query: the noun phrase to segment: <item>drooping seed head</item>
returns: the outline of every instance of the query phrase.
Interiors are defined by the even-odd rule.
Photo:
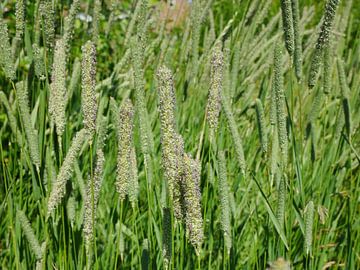
[[[34,253],[37,260],[41,260],[43,256],[42,250],[38,240],[32,227],[28,219],[23,211],[19,210],[17,210],[16,215],[16,217],[21,226],[22,229],[33,253]]]
[[[317,40],[315,49],[312,56],[308,85],[310,88],[314,87],[317,80],[320,67],[322,63],[323,57],[323,53],[324,47],[329,46],[330,38],[330,34],[335,17],[336,11],[339,4],[340,0],[328,0],[328,1],[325,7],[324,17],[320,32]]]
[[[47,217],[49,217],[56,208],[61,202],[62,198],[65,196],[66,190],[66,183],[71,177],[74,169],[74,165],[76,161],[78,155],[86,139],[87,135],[86,130],[82,129],[83,130],[78,131],[72,141],[69,149],[67,153],[64,161],[60,169],[55,183],[52,188],[48,202]]]

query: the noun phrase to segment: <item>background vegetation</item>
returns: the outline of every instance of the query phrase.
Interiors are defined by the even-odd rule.
[[[294,269],[360,269],[360,131],[360,7],[356,1],[340,1],[330,33],[329,57],[314,87],[308,87],[308,79],[325,7],[325,1],[300,1],[300,28],[302,50],[301,80],[296,77],[293,57],[285,48],[280,1],[255,0],[177,1],[170,3],[150,1],[146,7],[145,1],[69,1],[65,0],[9,1],[0,2],[1,32],[0,51],[0,139],[0,268],[5,269],[136,269],[264,269],[288,269],[287,262]],[[183,138],[184,151],[200,162],[200,191],[203,243],[196,249],[191,245],[188,223],[175,218],[166,175],[167,166],[163,166],[165,129],[161,125],[159,92],[163,78],[156,75],[161,66],[167,66],[173,74],[176,103],[174,129]],[[117,178],[118,134],[124,117],[119,119],[117,110],[126,103],[128,97],[135,106],[133,144],[135,148],[139,190],[135,200],[120,200],[115,183]],[[82,106],[86,99],[81,97],[87,88],[97,104],[96,132],[85,139],[68,165],[70,176],[64,187],[64,194],[53,212],[48,214],[50,197],[62,192],[54,189],[76,134],[84,127]],[[284,94],[287,160],[280,156],[277,124],[271,125],[272,90],[279,77]],[[61,59],[65,66],[65,95],[54,104],[65,102],[65,125],[61,137],[55,115],[61,115],[61,110],[51,111],[52,82],[56,80],[55,67],[62,67]],[[81,48],[89,39],[96,45],[96,94],[83,78],[92,71],[80,70],[87,51]],[[211,88],[220,91],[219,118],[216,130],[210,128],[207,103]],[[55,26],[54,41],[69,36],[64,54],[54,58],[55,42],[51,40],[51,25]],[[70,6],[79,4],[74,21],[65,22],[71,17]],[[239,144],[244,148],[245,168],[239,161]],[[216,53],[223,55],[219,66],[213,65]],[[219,88],[214,88],[216,70],[220,74]],[[42,5],[53,10],[53,17],[41,10]],[[38,146],[39,162],[31,155]],[[92,228],[95,241],[86,242]],[[21,9],[23,3],[25,24],[21,25]],[[8,27],[9,44],[5,35],[4,24]],[[86,211],[93,214],[90,219],[83,218]],[[97,199],[94,195],[98,183],[100,191]],[[274,59],[274,51],[279,54],[278,65]],[[16,69],[11,77],[11,67]]]

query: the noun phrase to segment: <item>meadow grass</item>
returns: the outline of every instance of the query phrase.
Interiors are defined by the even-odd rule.
[[[0,5],[0,269],[340,269],[360,269],[360,7],[355,1],[265,0],[171,1],[172,5],[156,1],[4,0]]]

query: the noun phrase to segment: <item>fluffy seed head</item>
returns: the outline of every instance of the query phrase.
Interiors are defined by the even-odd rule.
[[[66,122],[65,112],[66,108],[66,98],[67,100],[66,91],[66,57],[64,41],[60,39],[56,41],[56,42],[52,75],[52,81],[50,86],[49,107],[49,111],[56,126],[57,134],[61,136],[63,133],[65,128]]]
[[[1,17],[0,20],[0,66],[2,67],[5,74],[8,79],[13,80],[15,79],[15,74],[14,61],[8,35],[8,28],[6,23]]]
[[[220,199],[221,217],[221,225],[224,236],[225,245],[227,249],[228,255],[232,246],[231,229],[231,217],[230,213],[229,194],[229,189],[227,181],[227,177],[226,164],[225,156],[223,151],[219,151],[218,154],[219,177],[219,195]]]
[[[131,177],[133,173],[131,166],[131,155],[133,144],[133,136],[134,114],[134,109],[131,102],[128,98],[123,104],[119,112],[119,119],[120,127],[119,132],[118,149],[117,172],[116,189],[119,194],[121,200],[125,199],[130,181]]]
[[[184,154],[184,196],[186,213],[185,220],[187,230],[187,234],[189,237],[191,244],[195,247],[196,252],[198,256],[204,239],[203,228],[203,221],[201,213],[201,201],[200,182],[200,178],[201,166],[199,161],[192,159],[189,154]]]
[[[316,45],[315,50],[312,56],[308,85],[311,89],[314,86],[317,80],[320,67],[321,66],[324,47],[329,46],[330,34],[335,17],[336,11],[339,4],[340,0],[328,0],[328,1],[325,7],[324,18],[319,35],[317,41]]]
[[[36,76],[41,80],[45,80],[46,79],[45,74],[45,70],[43,57],[40,49],[38,45],[39,44],[34,43],[32,46],[33,52],[33,56],[35,72]]]
[[[42,29],[44,33],[45,39],[46,47],[51,50],[52,49],[54,45],[55,33],[55,14],[54,9],[52,5],[52,1],[41,1],[40,4],[39,10],[42,17]]]
[[[105,160],[103,151],[99,148],[97,151],[97,158],[96,165],[93,178],[90,178],[88,181],[87,190],[85,200],[85,206],[84,225],[83,232],[84,232],[86,252],[89,259],[91,255],[90,251],[94,238],[94,232],[96,215],[96,211],[99,198],[102,180]]]
[[[290,55],[292,55],[294,50],[294,35],[293,22],[293,18],[291,4],[291,0],[281,0],[281,4],[282,18],[284,32],[286,48]]]
[[[276,100],[276,113],[278,133],[280,150],[282,154],[283,160],[283,165],[287,165],[288,145],[288,139],[286,125],[286,112],[285,99],[285,95],[283,87],[283,81],[281,65],[281,50],[278,44],[275,46],[274,59],[274,79],[273,90],[275,94]]]
[[[15,13],[16,21],[16,36],[19,40],[23,35],[24,33],[25,21],[25,5],[24,0],[17,0],[16,3],[16,9]]]
[[[82,106],[84,127],[90,135],[94,134],[96,128],[96,124],[97,104],[95,86],[96,88],[96,52],[95,45],[91,41],[87,41],[85,45],[82,46],[83,59],[82,60]]]
[[[67,153],[64,161],[57,176],[56,182],[55,182],[51,191],[50,196],[48,200],[48,204],[47,217],[51,214],[60,203],[66,192],[66,182],[70,179],[73,172],[75,162],[80,151],[86,138],[87,134],[85,128],[77,132],[74,138],[71,143],[70,147]]]
[[[17,96],[19,107],[20,115],[24,126],[26,138],[27,140],[31,159],[33,164],[39,169],[40,167],[40,153],[38,139],[38,135],[35,129],[32,127],[30,110],[29,103],[28,90],[27,83],[22,81],[17,83],[16,82]]]
[[[35,255],[37,260],[41,260],[43,256],[42,250],[38,240],[32,227],[24,212],[20,210],[18,210],[16,214],[17,219],[20,224],[27,239],[29,244],[32,251]]]
[[[75,19],[79,9],[80,5],[80,0],[74,0],[70,8],[68,16],[65,18],[64,23],[64,31],[63,36],[66,52],[67,53],[69,52],[70,48],[70,44],[73,37],[73,32],[75,23]]]
[[[224,59],[223,54],[221,48],[221,43],[218,43],[215,47],[212,57],[211,64],[211,68],[210,87],[207,105],[207,119],[210,128],[214,136],[218,125],[218,120],[221,108],[221,96],[223,80],[223,73]]]

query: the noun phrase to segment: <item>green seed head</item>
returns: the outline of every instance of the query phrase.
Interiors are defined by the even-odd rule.
[[[83,59],[82,60],[82,104],[83,118],[84,126],[90,135],[94,134],[96,127],[97,104],[95,86],[96,88],[96,52],[95,45],[91,41],[87,41],[85,45],[82,46]]]

